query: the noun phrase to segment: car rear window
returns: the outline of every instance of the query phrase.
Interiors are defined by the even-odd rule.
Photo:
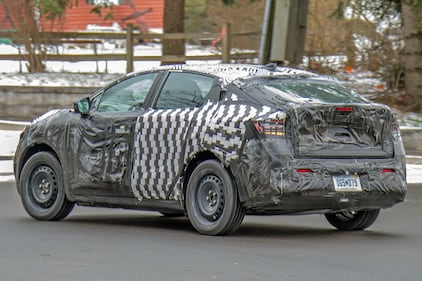
[[[313,80],[308,79],[304,80],[287,80],[281,79],[279,80],[269,80],[267,83],[261,84],[261,91],[276,94],[288,101],[296,102],[305,101],[310,102],[333,103],[369,103],[366,99],[351,90],[346,88],[340,84],[334,82]]]

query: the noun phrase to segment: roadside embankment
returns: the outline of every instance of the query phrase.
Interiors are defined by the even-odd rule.
[[[52,109],[67,108],[71,108],[73,102],[81,98],[88,96],[100,87],[72,87],[50,86],[0,86],[0,119],[11,120],[21,120],[30,121],[48,111]]]
[[[402,128],[401,129],[401,134],[406,152],[407,156],[407,162],[410,163],[418,164],[422,164],[422,128],[418,127],[404,127]]]

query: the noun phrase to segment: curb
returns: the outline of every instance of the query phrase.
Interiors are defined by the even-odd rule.
[[[0,161],[3,160],[13,160],[14,158],[14,156],[10,155],[0,155]]]
[[[409,164],[422,165],[422,156],[416,155],[406,155],[406,164]]]
[[[24,127],[30,124],[30,122],[18,121],[12,121],[0,120],[0,130],[23,130]]]

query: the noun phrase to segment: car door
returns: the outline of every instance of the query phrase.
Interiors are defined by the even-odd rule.
[[[200,133],[194,129],[192,124],[198,119],[204,119],[200,115],[210,111],[205,110],[212,106],[210,92],[216,88],[216,78],[196,73],[174,71],[169,73],[158,93],[151,102],[151,107],[143,114],[138,117],[135,129],[135,146],[133,156],[134,162],[131,187],[135,195],[139,200],[148,199],[168,199],[175,200],[179,199],[180,192],[178,183],[183,169],[187,146],[191,147],[193,136]]]
[[[131,166],[132,161],[130,152],[133,148],[134,128],[137,118],[144,110],[143,104],[152,88],[159,73],[144,73],[120,81],[96,95],[90,99],[90,110],[87,116],[80,115],[70,127],[68,157],[71,164],[72,176],[70,187],[74,195],[95,196],[103,196],[134,197],[129,187]]]

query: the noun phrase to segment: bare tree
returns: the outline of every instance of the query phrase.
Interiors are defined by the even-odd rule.
[[[27,68],[28,72],[41,72],[45,71],[45,60],[46,56],[45,43],[48,39],[43,31],[49,31],[44,29],[48,26],[50,30],[54,27],[54,23],[62,18],[67,9],[72,7],[78,4],[78,0],[0,0],[12,28],[20,33],[19,39],[20,43],[24,45],[26,51],[25,54],[27,62]],[[102,11],[107,12],[104,17],[105,19],[111,17],[111,11],[112,4],[106,2],[102,2],[94,6],[91,12],[96,13],[100,16]]]
[[[45,53],[42,47],[41,41],[42,41],[39,28],[39,24],[36,13],[38,7],[35,6],[35,2],[31,0],[3,0],[3,6],[8,13],[8,18],[12,27],[15,27],[20,34],[21,43],[25,46],[28,72],[42,72],[45,70],[45,66],[42,59],[45,57]]]

